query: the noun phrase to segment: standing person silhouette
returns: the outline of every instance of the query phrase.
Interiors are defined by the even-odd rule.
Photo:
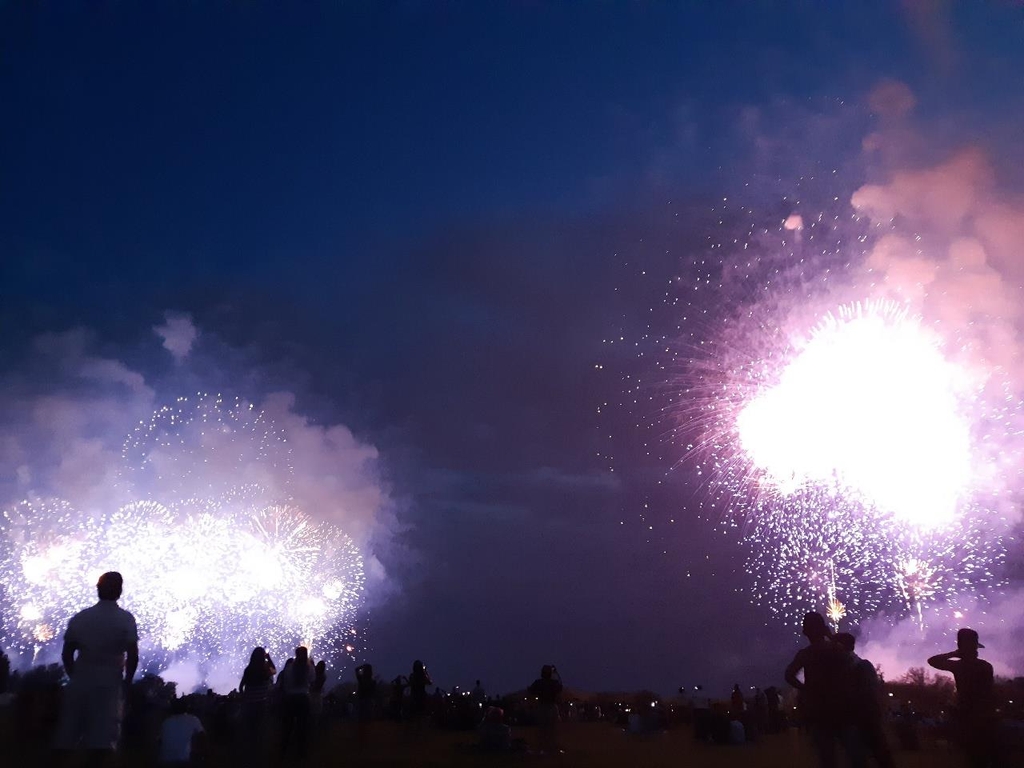
[[[829,632],[824,618],[820,613],[810,612],[804,615],[802,629],[809,642],[807,646],[799,650],[785,671],[785,681],[799,692],[801,718],[807,727],[820,768],[834,768],[837,764],[837,741],[849,750],[851,728],[845,703],[847,699],[852,667],[846,653],[835,644]],[[797,675],[802,669],[804,680],[800,680]],[[851,759],[856,760],[856,754],[851,750]]]
[[[537,717],[540,730],[539,734],[540,750],[542,754],[559,754],[559,750],[557,728],[559,720],[558,703],[563,689],[563,685],[559,674],[555,665],[543,665],[541,669],[541,676],[529,686],[528,692],[537,698]]]
[[[733,719],[741,719],[745,708],[745,702],[743,694],[738,683],[735,683],[730,698],[731,715]]]
[[[852,634],[844,632],[836,635],[836,642],[849,656],[852,666],[853,680],[851,702],[851,712],[858,743],[875,761],[882,768],[894,768],[895,765],[883,726],[883,719],[880,682],[874,666],[871,662],[858,656],[855,652],[856,639]]]
[[[420,732],[426,719],[428,698],[427,693],[427,687],[434,684],[425,666],[421,660],[414,660],[412,671],[408,679],[410,694],[409,710],[411,726],[416,733]]]
[[[267,716],[276,668],[270,656],[263,647],[257,647],[251,653],[249,662],[244,671],[238,688],[241,700],[242,740],[242,754],[248,764],[255,764],[263,761]]]
[[[768,707],[766,695],[759,687],[755,687],[755,691],[752,703],[752,715],[749,719],[753,736],[757,738],[768,732]]]
[[[485,690],[480,680],[479,679],[475,681],[475,685],[471,692],[472,697],[475,703],[482,705],[485,702],[487,698]]]
[[[304,759],[307,753],[311,714],[311,689],[314,683],[316,674],[315,667],[309,657],[307,647],[300,646],[295,649],[294,661],[287,662],[277,681],[283,693],[281,702],[283,720],[281,743],[281,756],[285,756],[293,745],[299,758]]]
[[[985,768],[996,765],[999,756],[998,731],[994,694],[994,672],[991,664],[979,658],[978,650],[985,647],[979,641],[978,632],[969,628],[961,628],[957,634],[957,650],[929,657],[928,663],[932,668],[953,673],[957,700],[953,715],[953,722],[956,738],[965,753],[972,768]]]
[[[0,695],[6,694],[9,686],[11,669],[10,660],[6,653],[0,648]]]
[[[323,692],[326,686],[327,677],[326,666],[326,661],[322,659],[316,663],[314,670],[314,678],[310,689],[311,711],[311,722],[317,725],[320,725],[323,715]]]
[[[768,720],[768,731],[774,734],[782,731],[782,724],[781,695],[779,689],[774,686],[769,686],[765,692],[765,697],[767,706]]]
[[[404,676],[398,674],[391,682],[391,690],[389,702],[389,707],[390,713],[397,721],[401,721],[403,717],[404,694],[408,684],[408,679]]]
[[[370,724],[373,718],[377,684],[372,665],[367,662],[355,668],[356,684],[356,716],[357,720],[356,733],[356,746],[359,751],[363,751],[366,747],[369,740],[369,732]]]
[[[64,638],[61,658],[70,682],[65,688],[55,744],[57,750],[63,752],[80,749],[88,750],[88,765],[102,766],[118,747],[126,690],[134,677],[139,661],[137,624],[132,614],[116,605],[123,588],[123,578],[119,572],[107,572],[100,576],[97,584],[98,602],[74,615],[69,621]]]

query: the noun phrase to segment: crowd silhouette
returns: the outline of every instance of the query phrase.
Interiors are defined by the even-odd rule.
[[[109,765],[118,747],[152,752],[159,765],[181,767],[198,764],[211,745],[230,748],[232,765],[253,766],[306,762],[313,743],[331,722],[352,721],[352,750],[357,756],[371,747],[373,721],[403,722],[406,741],[414,751],[428,728],[475,730],[477,736],[465,749],[482,754],[563,755],[559,724],[566,720],[615,722],[627,733],[640,734],[689,723],[696,739],[727,744],[754,742],[797,726],[806,733],[818,766],[896,766],[889,740],[894,732],[907,747],[883,701],[882,681],[873,663],[856,655],[856,638],[850,633],[832,634],[822,614],[806,613],[802,628],[808,644],[799,649],[782,675],[798,697],[791,707],[777,686],[744,688],[736,682],[727,702],[698,701],[699,685],[673,706],[650,693],[601,701],[569,697],[555,665],[543,665],[537,678],[516,695],[488,696],[480,679],[469,691],[440,689],[421,660],[414,661],[408,676],[398,675],[385,685],[368,662],[357,666],[352,677],[328,690],[326,661],[314,661],[305,645],[297,647],[279,670],[265,647],[253,648],[234,692],[178,695],[173,685],[147,674],[133,684],[138,665],[138,631],[133,617],[117,605],[124,584],[119,573],[101,575],[97,586],[98,602],[72,617],[64,635],[62,664],[12,677],[8,658],[0,654],[0,697],[15,683],[26,698],[36,689],[50,692],[18,710],[51,712],[54,764],[67,764],[74,751],[90,766]],[[957,633],[957,649],[928,658],[930,667],[953,674],[957,701],[950,718],[952,738],[971,768],[1004,766],[993,667],[977,654],[983,647],[975,630],[964,628]],[[28,718],[17,732],[22,739],[36,734]],[[531,725],[529,741],[514,729]]]

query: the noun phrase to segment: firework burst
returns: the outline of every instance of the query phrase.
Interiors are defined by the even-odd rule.
[[[119,570],[127,583],[122,604],[136,615],[144,655],[163,666],[183,657],[214,663],[218,658],[242,659],[258,644],[280,654],[300,642],[316,647],[320,654],[354,653],[355,618],[364,586],[362,556],[353,541],[335,526],[315,520],[287,499],[274,503],[290,470],[287,441],[259,411],[239,402],[226,405],[218,398],[203,396],[162,409],[127,440],[122,480],[135,494],[144,489],[162,499],[138,501],[98,514],[88,514],[65,502],[24,502],[4,510],[0,525],[0,576],[4,585],[3,636],[19,652],[34,659],[52,653],[70,616],[95,600],[95,579],[106,570]],[[255,483],[257,479],[269,480],[278,490],[272,491]]]
[[[694,255],[664,293],[664,333],[651,322],[637,342],[641,357],[655,352],[659,384],[627,374],[623,406],[637,414],[637,426],[652,432],[647,451],[658,443],[679,446],[685,456],[674,463],[698,482],[701,515],[737,534],[746,551],[752,596],[786,623],[798,624],[804,610],[836,614],[852,626],[871,616],[914,616],[923,627],[933,606],[967,603],[1000,590],[1008,524],[1003,511],[1012,502],[1006,483],[1018,452],[1021,403],[1008,388],[1002,372],[975,355],[968,329],[923,319],[916,304],[892,300],[860,270],[875,237],[860,222],[840,215],[784,218],[777,231],[755,225],[753,211],[741,210],[751,221],[739,238],[710,237],[709,250]],[[742,232],[735,213],[714,211],[722,229]]]
[[[995,569],[1003,557],[999,516],[984,505],[982,487],[987,455],[975,437],[984,412],[980,379],[944,358],[942,340],[903,307],[888,301],[843,305],[828,314],[806,335],[776,336],[784,347],[741,364],[702,364],[701,376],[715,384],[698,406],[708,415],[703,438],[693,451],[710,471],[716,505],[743,522],[743,539],[750,547],[754,594],[788,619],[822,604],[837,625],[839,609],[849,622],[880,613],[914,614],[922,625],[930,603],[998,585]],[[845,605],[836,600],[836,581],[844,587]]]

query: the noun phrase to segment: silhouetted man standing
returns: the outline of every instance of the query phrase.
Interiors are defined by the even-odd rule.
[[[837,743],[841,743],[845,749],[850,750],[849,738],[852,730],[848,709],[848,697],[852,666],[847,654],[833,642],[823,615],[810,611],[804,616],[802,629],[809,642],[807,646],[799,650],[785,671],[785,681],[799,692],[801,717],[808,729],[820,768],[833,768],[837,763]],[[802,669],[804,680],[800,680],[797,675]],[[850,751],[851,759],[856,753]]]
[[[863,747],[881,768],[896,768],[884,730],[879,677],[872,662],[858,656],[855,652],[856,639],[852,634],[844,632],[836,635],[836,643],[848,653],[852,665],[851,708],[852,721],[861,743],[853,745],[857,748]]]
[[[0,695],[6,694],[9,686],[11,668],[9,658],[3,650],[0,650]]]
[[[928,658],[928,664],[935,669],[951,672],[955,680],[957,695],[957,705],[954,712],[954,726],[958,741],[967,754],[971,767],[984,768],[995,765],[999,750],[994,695],[994,673],[990,663],[979,658],[978,650],[985,647],[980,644],[978,634],[974,629],[962,628],[957,632],[957,650]]]
[[[539,727],[539,746],[542,754],[555,755],[560,753],[557,728],[559,719],[559,712],[558,703],[563,690],[563,686],[559,673],[554,665],[543,665],[541,669],[541,677],[533,682],[527,691],[537,699],[537,719]]]
[[[123,578],[118,572],[108,572],[99,577],[97,587],[99,601],[92,607],[82,610],[70,619],[63,642],[62,661],[70,682],[64,689],[61,715],[55,745],[58,750],[88,749],[91,765],[101,765],[118,746],[124,702],[124,689],[134,677],[139,661],[137,624],[131,613],[120,608],[116,603],[122,594]]]

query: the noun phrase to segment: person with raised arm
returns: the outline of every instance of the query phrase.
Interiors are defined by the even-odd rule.
[[[931,656],[927,664],[936,669],[952,673],[956,688],[956,704],[952,720],[956,739],[966,754],[972,768],[987,768],[996,764],[1000,750],[994,692],[994,674],[992,665],[979,657],[978,650],[985,647],[980,643],[978,632],[969,628],[960,628],[957,633],[957,650]]]

